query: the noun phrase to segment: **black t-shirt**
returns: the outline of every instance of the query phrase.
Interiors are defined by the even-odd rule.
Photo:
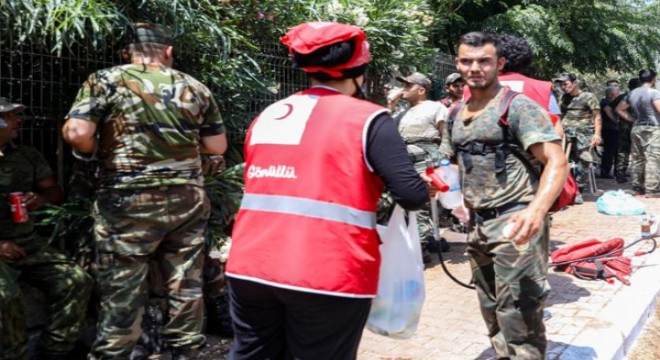
[[[607,98],[600,99],[600,109],[602,122],[602,126],[603,130],[618,130],[618,119],[616,116],[615,109],[612,105],[613,101],[608,100]],[[606,108],[610,108],[612,112],[615,117],[614,119],[610,118],[605,110]]]

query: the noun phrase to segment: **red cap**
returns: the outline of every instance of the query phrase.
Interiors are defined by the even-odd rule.
[[[302,70],[306,72],[323,72],[335,77],[342,76],[341,71],[357,67],[369,63],[371,58],[369,49],[369,45],[366,39],[366,34],[358,27],[352,25],[330,22],[308,22],[296,26],[290,29],[281,40],[284,45],[288,46],[291,53],[309,54],[323,47],[355,38],[355,51],[352,57],[348,62],[331,67],[303,67]]]

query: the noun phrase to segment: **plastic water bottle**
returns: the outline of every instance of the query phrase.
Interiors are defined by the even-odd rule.
[[[651,235],[651,225],[650,220],[648,216],[644,215],[642,218],[641,223],[641,236],[644,237],[650,237]]]
[[[463,197],[460,185],[460,176],[458,170],[450,165],[449,160],[445,159],[440,162],[440,166],[439,170],[441,179],[449,186],[448,191],[439,193],[439,198],[442,206],[448,209],[455,209],[463,204]]]

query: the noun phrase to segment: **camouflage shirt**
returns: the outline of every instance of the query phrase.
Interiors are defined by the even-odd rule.
[[[218,108],[209,89],[191,76],[170,68],[152,65],[127,64],[97,71],[83,84],[67,117],[92,121],[97,124],[100,135],[97,156],[101,163],[100,186],[108,188],[149,188],[167,185],[190,184],[202,184],[200,152],[200,137],[222,134],[225,130]]]
[[[29,222],[17,224],[13,222],[9,202],[8,195],[13,192],[21,192],[25,193],[36,190],[33,188],[38,181],[53,175],[52,171],[42,154],[32,147],[26,146],[14,146],[10,144],[3,150],[4,156],[0,156],[0,240],[5,239],[10,239],[29,235],[33,232],[34,226],[34,216],[29,216]]]
[[[470,173],[466,174],[462,157],[458,155],[462,189],[466,207],[473,209],[484,209],[493,208],[516,202],[528,202],[532,200],[538,186],[538,180],[514,154],[506,153],[506,169],[498,174],[495,170],[495,153],[483,155],[472,155],[473,167]],[[440,151],[445,158],[455,155],[455,148],[471,142],[478,142],[495,145],[500,144],[504,141],[504,133],[498,122],[499,118],[498,109],[504,90],[503,88],[482,113],[470,119],[462,120],[462,111],[453,122],[451,135],[446,125],[443,136]],[[530,146],[539,143],[559,140],[546,111],[535,102],[523,95],[518,95],[511,102],[508,115],[510,138],[527,150]],[[525,153],[532,164],[539,164],[532,155]]]
[[[598,99],[593,93],[582,91],[576,96],[573,96],[569,94],[563,94],[561,100],[562,123],[565,127],[584,126],[592,126],[593,110],[600,110],[600,105]]]
[[[425,155],[430,154],[433,158],[437,158],[441,135],[438,128],[438,123],[447,119],[448,111],[446,107],[439,102],[426,100],[396,115],[395,120],[398,124],[398,130],[406,143],[408,152],[413,162],[422,164],[421,168],[416,165],[417,171],[422,171],[426,168],[423,162]]]

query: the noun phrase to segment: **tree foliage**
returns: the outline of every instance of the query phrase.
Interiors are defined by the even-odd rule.
[[[631,0],[541,0],[479,1],[440,0],[431,2],[435,10],[448,15],[434,23],[434,43],[444,50],[455,51],[455,42],[460,34],[474,30],[481,30],[512,33],[527,38],[535,52],[535,61],[531,71],[532,75],[548,78],[563,70],[572,70],[585,73],[603,73],[611,69],[621,72],[634,72],[643,67],[653,66],[657,61],[660,49],[660,29],[657,25],[660,18],[660,2],[656,0],[647,1]]]

